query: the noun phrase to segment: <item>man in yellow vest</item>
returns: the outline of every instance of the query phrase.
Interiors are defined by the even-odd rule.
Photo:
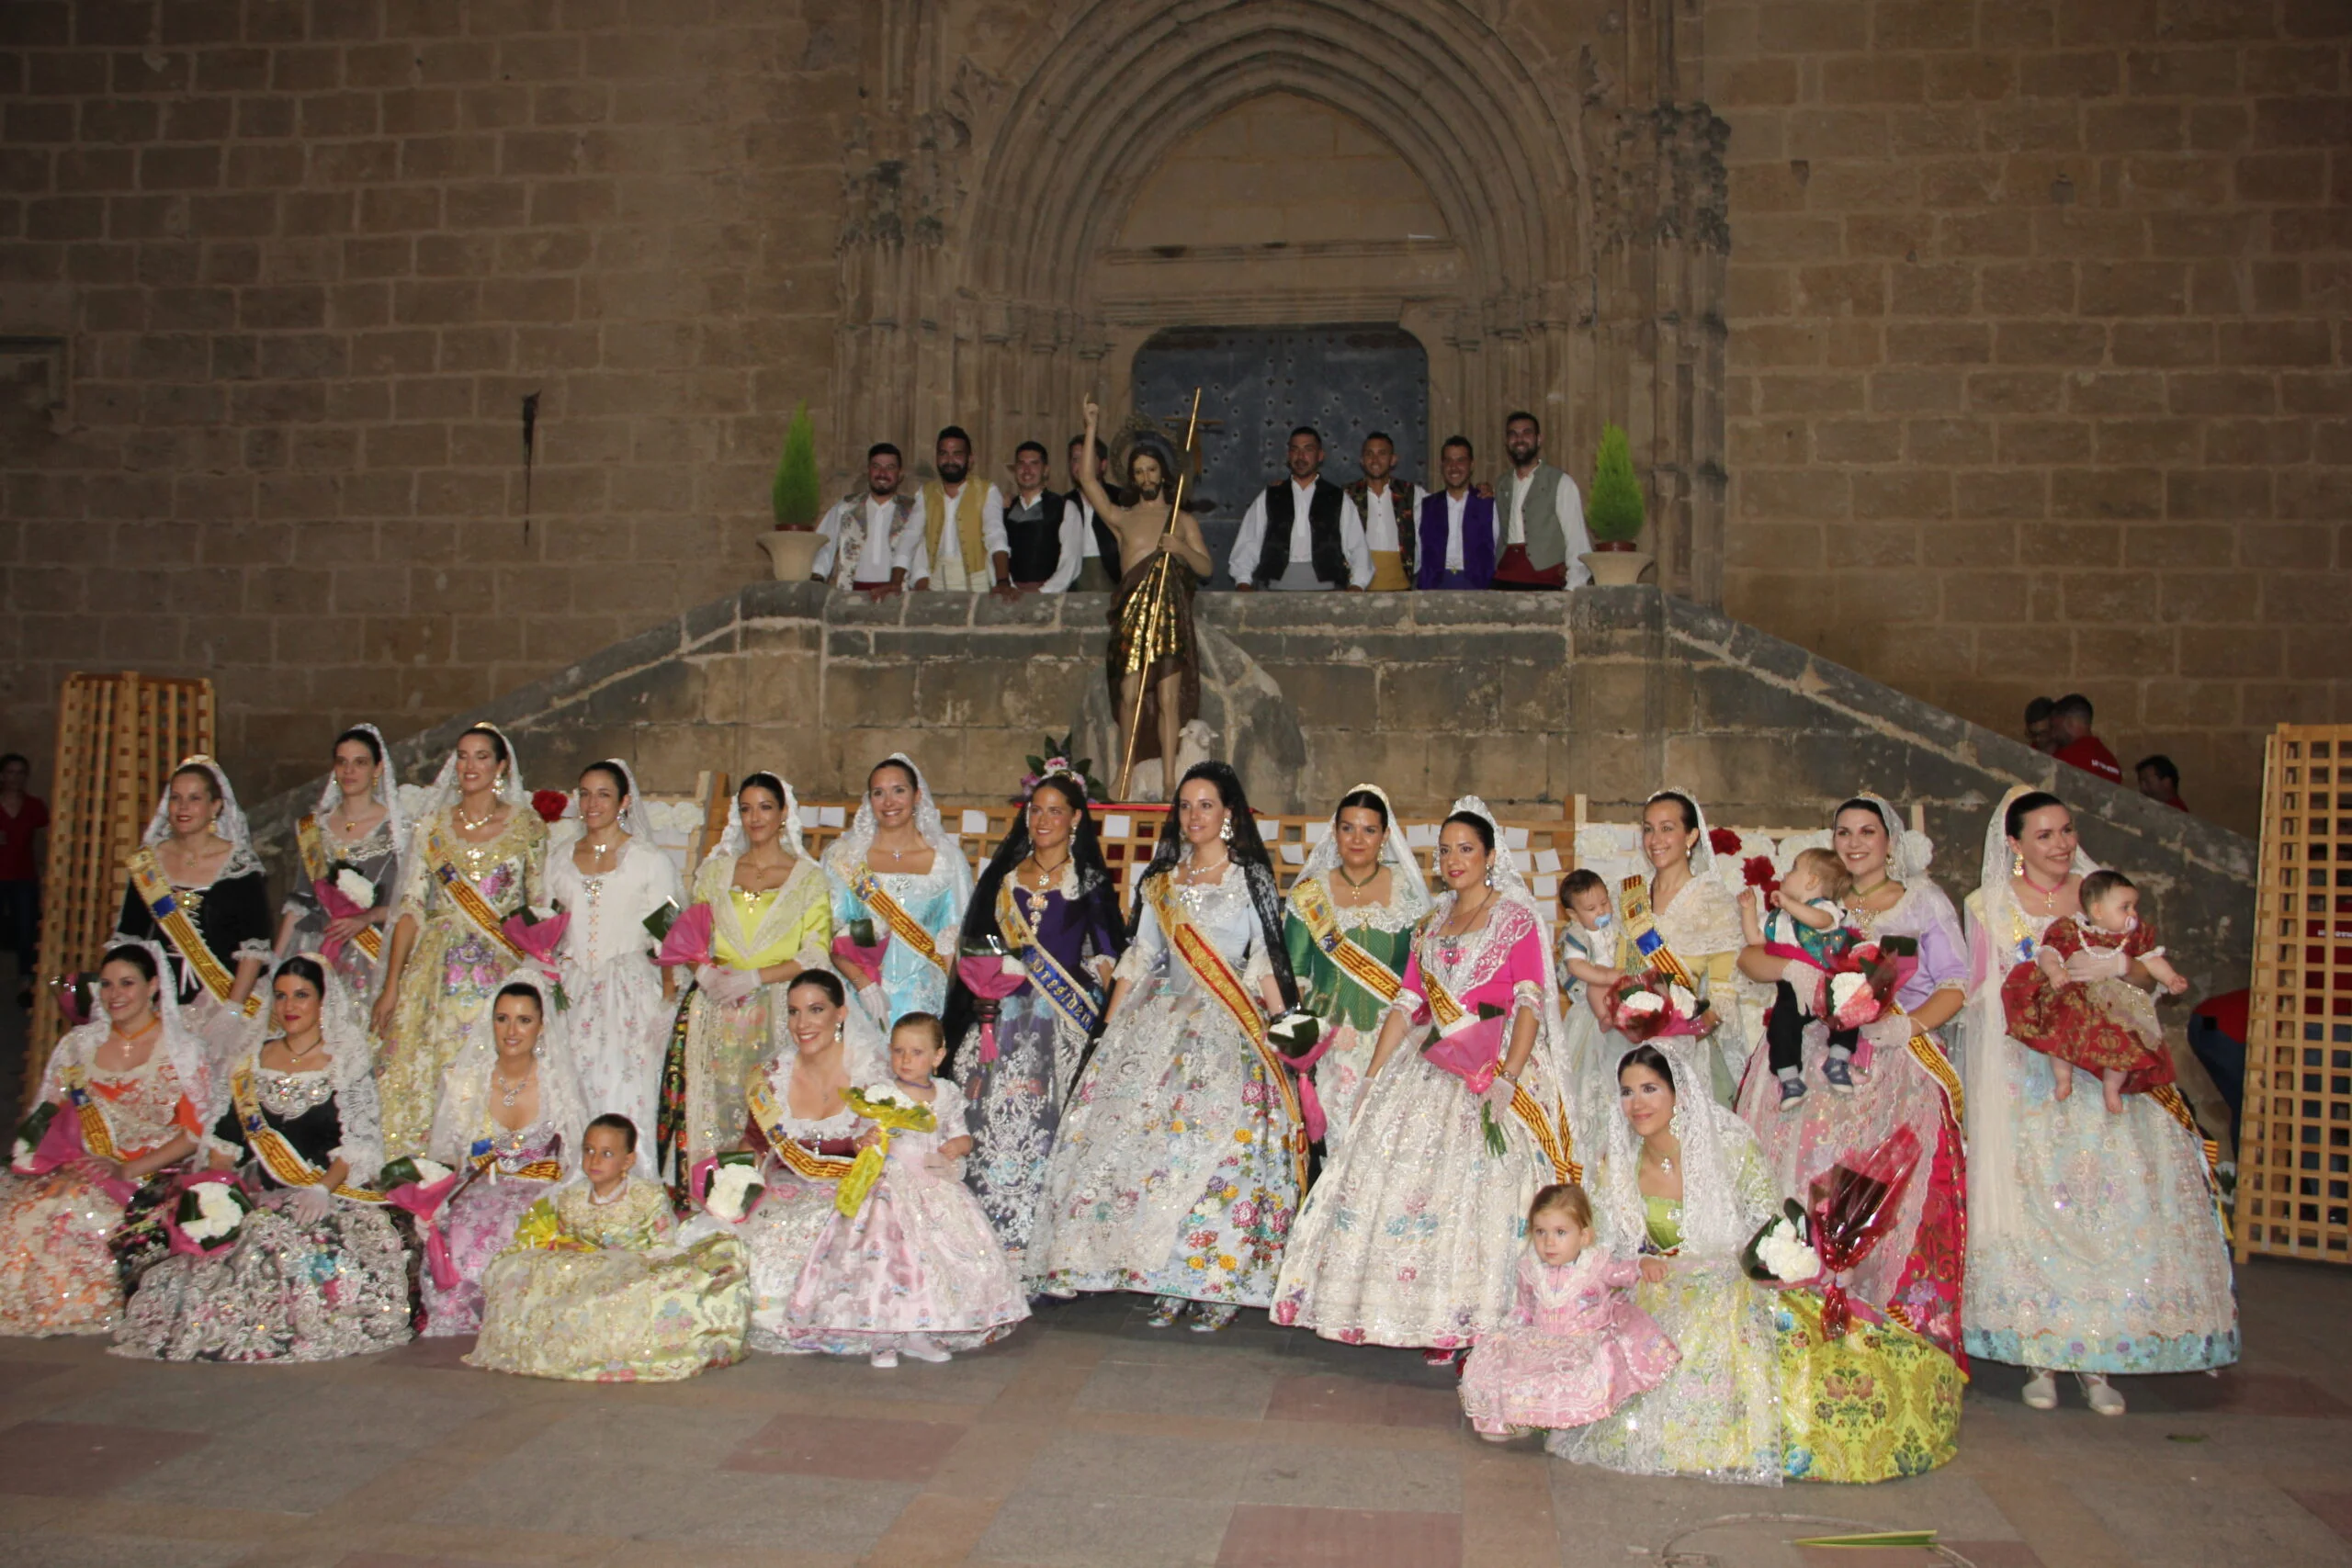
[[[1010,573],[1010,552],[1003,524],[1002,496],[992,483],[971,481],[972,445],[969,435],[958,425],[943,428],[935,440],[934,467],[938,477],[922,487],[922,499],[931,576],[914,586],[953,592],[979,592],[992,588],[1003,597],[1019,597]]]

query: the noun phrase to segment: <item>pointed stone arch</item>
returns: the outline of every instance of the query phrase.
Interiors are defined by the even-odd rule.
[[[1076,0],[1037,18],[1006,0],[963,18],[957,36],[996,39],[991,57],[956,56],[933,6],[886,5],[871,63],[912,135],[852,181],[852,218],[844,237],[836,427],[857,436],[886,430],[914,443],[950,419],[972,428],[986,452],[1067,434],[1082,394],[1099,391],[1114,419],[1125,412],[1133,351],[1164,326],[1390,320],[1419,336],[1430,355],[1430,423],[1493,445],[1504,412],[1521,404],[1543,411],[1554,457],[1581,471],[1604,418],[1626,423],[1657,478],[1659,531],[1670,586],[1709,598],[1702,536],[1720,536],[1719,501],[1708,513],[1708,472],[1719,473],[1721,349],[1713,298],[1691,299],[1688,268],[1659,267],[1658,243],[1690,230],[1627,200],[1625,171],[1588,178],[1596,149],[1664,164],[1655,134],[1645,147],[1608,71],[1522,28],[1511,33],[1462,0]],[[1432,193],[1460,258],[1451,268],[1376,265],[1275,244],[1112,254],[1129,199],[1172,147],[1238,107],[1276,93],[1323,104],[1368,126]],[[1221,265],[1262,275],[1258,288],[1204,285]],[[1690,182],[1661,176],[1648,182],[1650,209]],[[1720,280],[1720,247],[1695,281]]]

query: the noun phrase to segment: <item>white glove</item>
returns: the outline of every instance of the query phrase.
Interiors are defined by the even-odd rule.
[[[959,1179],[959,1160],[944,1156],[934,1149],[924,1156],[924,1167],[933,1175],[945,1180],[955,1180]]]
[[[2120,950],[2085,948],[2067,957],[2065,964],[2069,978],[2074,981],[2084,982],[2123,977],[2128,972],[2130,961]]]
[[[298,1223],[307,1226],[316,1224],[326,1217],[334,1205],[332,1192],[322,1185],[310,1185],[294,1189],[288,1207],[292,1216]]]
[[[1517,1086],[1515,1082],[1498,1072],[1481,1097],[1493,1117],[1498,1122],[1510,1108]]]
[[[1914,1031],[1912,1021],[1905,1015],[1889,1012],[1861,1026],[1859,1032],[1860,1038],[1868,1042],[1875,1051],[1892,1052],[1906,1048]]]
[[[715,1001],[722,1003],[737,1002],[752,995],[760,987],[758,972],[706,963],[696,968],[697,986]]]

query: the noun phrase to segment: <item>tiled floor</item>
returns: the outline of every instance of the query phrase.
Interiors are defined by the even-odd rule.
[[[2250,1364],[2222,1376],[2140,1380],[2125,1420],[2094,1417],[2073,1392],[2058,1413],[2025,1411],[2015,1370],[1983,1366],[1969,1396],[1959,1461],[1927,1478],[1869,1488],[1751,1490],[1610,1475],[1475,1441],[1458,1421],[1449,1377],[1408,1354],[1341,1348],[1271,1327],[1255,1314],[1216,1337],[1148,1329],[1126,1298],[1056,1306],[1001,1347],[939,1367],[763,1357],[681,1385],[593,1387],[505,1378],[458,1365],[462,1342],[425,1341],[379,1358],[305,1368],[168,1367],[115,1359],[96,1340],[0,1341],[0,1564],[371,1568],[831,1564],[1221,1565],[1225,1568],[1675,1564],[1679,1568],[2088,1568],[2352,1563],[2352,1347],[2342,1333],[2352,1273],[2258,1262],[2242,1279]],[[1797,1543],[1826,1533],[1934,1528],[1940,1549],[1836,1550]]]

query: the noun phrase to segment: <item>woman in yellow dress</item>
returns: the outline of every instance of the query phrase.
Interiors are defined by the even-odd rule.
[[[503,921],[526,908],[544,904],[545,825],[530,807],[509,742],[495,727],[480,723],[462,733],[418,815],[401,863],[401,882],[382,986],[370,1021],[378,1038],[383,1144],[386,1159],[424,1152],[435,1106],[450,1066],[488,1019],[490,1001],[506,975],[526,957],[500,929]]]
[[[711,908],[711,958],[695,971],[695,984],[682,1003],[664,1066],[654,1163],[677,1192],[684,1192],[694,1163],[741,1145],[745,1126],[742,1084],[772,1049],[772,1020],[782,1013],[782,991],[805,969],[824,965],[832,933],[826,874],[805,851],[795,792],[778,774],[760,771],[746,777],[734,798],[726,832],[695,875],[690,901]]]

